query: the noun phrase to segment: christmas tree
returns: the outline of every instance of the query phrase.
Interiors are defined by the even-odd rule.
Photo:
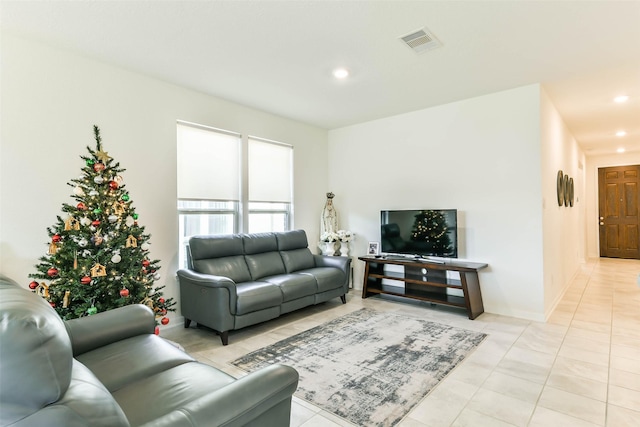
[[[411,240],[422,245],[424,249],[435,255],[446,255],[452,251],[451,240],[447,232],[448,228],[444,214],[441,212],[430,210],[432,211],[422,211],[415,216],[415,221],[412,230]]]
[[[150,236],[138,222],[138,218],[121,175],[125,170],[103,150],[99,128],[94,126],[96,150],[87,147],[89,155],[80,157],[85,161],[81,176],[67,183],[73,188],[72,198],[76,201],[75,205],[64,203],[62,209],[64,216],[57,216],[57,224],[47,229],[50,239],[47,253],[36,267],[38,271],[28,277],[46,281],[38,283],[35,279],[28,285],[35,292],[44,297],[63,319],[77,318],[136,303],[145,304],[152,309],[162,324],[168,324],[167,311],[175,311],[173,298],[164,299],[161,291],[165,286],[154,287],[154,281],[159,279],[159,260],[149,260]]]

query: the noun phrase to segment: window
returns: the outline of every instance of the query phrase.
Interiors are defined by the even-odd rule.
[[[180,266],[186,266],[186,244],[191,236],[201,234],[231,234],[245,231],[251,233],[289,230],[292,226],[292,192],[293,146],[254,137],[243,137],[239,134],[184,122],[177,122],[177,177],[180,250],[179,259]]]

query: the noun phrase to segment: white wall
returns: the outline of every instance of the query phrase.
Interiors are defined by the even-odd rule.
[[[640,152],[633,152],[610,155],[604,155],[588,156],[586,160],[586,168],[585,177],[587,190],[585,199],[586,233],[587,255],[590,258],[599,258],[599,230],[598,181],[598,168],[631,165],[636,165],[640,164]]]
[[[87,155],[86,146],[95,148],[92,127],[96,123],[101,129],[104,149],[126,169],[123,176],[142,225],[151,236],[151,257],[161,260],[162,285],[167,296],[177,297],[176,271],[178,250],[176,202],[176,120],[180,119],[288,143],[294,146],[295,191],[294,195],[295,227],[308,230],[310,243],[318,240],[319,216],[327,189],[327,131],[192,91],[67,52],[3,34],[2,38],[1,113],[2,122],[0,154],[0,271],[26,286],[29,281],[27,275],[35,271],[34,266],[47,249],[47,227],[54,225],[64,202],[71,202],[71,189],[65,183],[81,174],[82,161],[80,155]]]
[[[335,204],[340,214],[340,226],[358,233],[351,250],[354,255],[364,254],[367,241],[379,241],[379,210],[393,208],[457,208],[459,215],[461,258],[488,263],[490,267],[479,274],[485,308],[487,312],[544,321],[543,235],[540,114],[540,85],[524,87],[330,131],[329,138],[330,189],[336,194]],[[361,288],[363,263],[355,260],[355,285]]]
[[[584,228],[585,207],[585,158],[576,141],[568,129],[546,93],[541,90],[541,118],[542,180],[544,273],[544,302],[545,316],[549,316],[563,295],[566,287],[577,271],[579,263],[585,260]],[[574,180],[575,197],[573,207],[559,206],[557,199],[557,176],[559,169]]]

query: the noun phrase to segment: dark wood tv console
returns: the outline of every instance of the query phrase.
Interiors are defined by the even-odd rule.
[[[467,309],[469,319],[474,319],[484,311],[478,275],[478,271],[488,266],[488,264],[452,260],[448,260],[442,263],[434,261],[403,258],[364,256],[357,258],[365,262],[362,298],[378,294],[386,294],[453,306]],[[384,270],[386,265],[398,265],[404,267],[404,273]],[[457,289],[462,291],[463,296],[447,294],[447,288]],[[394,280],[393,284],[383,283],[383,279]],[[448,275],[447,272],[456,272]]]

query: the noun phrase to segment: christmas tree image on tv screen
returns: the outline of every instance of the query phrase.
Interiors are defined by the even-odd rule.
[[[411,234],[411,239],[415,245],[421,252],[428,253],[435,255],[449,255],[452,251],[452,243],[448,233],[448,228],[445,215],[441,211],[427,210],[421,212],[416,215]]]
[[[28,285],[32,290],[45,298],[63,319],[71,319],[90,315],[131,304],[140,303],[148,306],[154,311],[157,323],[168,324],[169,318],[165,316],[175,304],[172,298],[164,298],[162,292],[163,286],[155,286],[154,282],[159,279],[160,260],[150,259],[150,236],[141,225],[122,175],[125,170],[103,150],[99,127],[94,126],[96,150],[87,147],[88,155],[80,155],[83,163],[81,176],[67,183],[72,189],[71,196],[75,203],[62,203],[62,215],[58,215],[56,223],[47,229],[49,238],[46,253],[36,266],[38,272],[28,275],[35,280]]]

